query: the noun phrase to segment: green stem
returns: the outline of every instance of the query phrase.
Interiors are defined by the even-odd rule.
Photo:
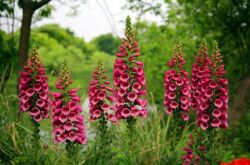
[[[135,137],[136,131],[135,127],[136,121],[137,120],[131,117],[130,116],[127,120],[128,138],[129,136],[128,141],[130,142],[128,142],[130,150],[129,149],[129,154],[131,162],[131,164],[134,164],[135,160],[135,147],[136,149],[135,145],[136,135]]]
[[[78,165],[78,160],[77,162],[78,154],[78,145],[76,143],[69,141],[67,141],[67,143],[65,147],[65,148],[67,152],[68,160],[68,164],[71,165]]]
[[[38,151],[40,148],[39,139],[40,141],[40,135],[39,134],[40,130],[39,126],[40,128],[40,124],[38,123],[32,118],[31,120],[33,124],[34,128],[33,135],[32,133],[33,137],[33,144],[34,146],[33,147]]]
[[[213,130],[212,133],[212,138],[211,136],[212,141],[211,156],[211,163],[212,165],[215,164],[215,159],[216,161],[215,156],[216,156],[215,151],[215,146],[217,139],[217,134],[216,130]]]
[[[40,128],[39,129],[40,125],[38,122],[36,122],[32,117],[31,120],[33,124],[33,132],[32,137],[33,135],[32,143],[33,141],[34,156],[34,160],[38,161],[39,159],[39,152],[41,148],[40,145],[39,141],[40,139],[40,134],[39,136]]]
[[[102,164],[106,164],[104,163],[109,159],[107,159],[109,155],[108,153],[109,151],[108,147],[109,143],[109,140],[107,136],[107,128],[108,130],[107,123],[107,118],[106,120],[105,116],[103,111],[100,119],[99,122],[99,133],[100,149],[100,159],[102,163]]]

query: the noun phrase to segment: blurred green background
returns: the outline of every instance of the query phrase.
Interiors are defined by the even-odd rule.
[[[166,1],[158,0],[153,1],[145,0],[128,0],[125,7],[137,15],[137,19],[133,20],[140,49],[141,55],[140,60],[145,63],[145,72],[147,84],[148,97],[151,112],[145,124],[140,123],[139,129],[144,136],[143,139],[145,143],[141,143],[141,150],[145,150],[145,147],[151,147],[150,153],[141,153],[140,157],[146,161],[138,160],[138,164],[158,164],[168,161],[164,143],[168,140],[164,138],[160,141],[156,141],[156,137],[165,129],[164,124],[166,120],[162,104],[163,92],[163,83],[164,71],[168,69],[166,64],[169,59],[174,48],[174,42],[179,39],[183,47],[187,63],[185,67],[190,73],[191,67],[198,50],[201,40],[206,39],[210,53],[212,50],[212,44],[213,40],[217,40],[222,53],[227,72],[227,77],[229,81],[230,98],[229,105],[229,128],[225,130],[221,130],[221,139],[218,144],[218,153],[220,161],[230,161],[235,158],[242,157],[246,157],[250,158],[250,92],[250,2],[246,0],[179,0],[175,1],[165,0]],[[88,87],[94,67],[100,60],[108,70],[107,74],[110,81],[112,80],[112,76],[113,62],[115,58],[115,54],[121,42],[119,38],[110,33],[101,35],[87,42],[83,39],[78,37],[69,29],[63,28],[56,24],[49,24],[33,28],[32,27],[29,48],[34,47],[38,48],[41,60],[46,68],[49,78],[49,87],[53,91],[60,64],[66,60],[72,71],[72,76],[75,81],[73,86],[78,87],[84,103],[86,99]],[[17,86],[18,58],[18,43],[20,35],[19,29],[12,33],[8,33],[0,28],[0,130],[1,134],[0,139],[0,164],[16,164],[25,160],[24,156],[30,146],[27,144],[30,127],[27,115],[24,115],[21,120],[17,118],[18,110]],[[50,123],[46,121],[42,123],[44,145],[49,147],[45,152],[52,153],[61,149],[52,144],[50,132],[51,128]],[[0,17],[8,14],[11,18],[13,1],[0,1]],[[144,15],[149,13],[158,16],[165,21],[160,25],[140,19]],[[40,19],[47,17],[51,11],[47,8],[38,9],[45,12]],[[63,158],[58,158],[58,154],[50,157],[53,160],[57,160],[58,163],[63,162]],[[161,143],[159,148],[159,153],[153,152],[155,143]],[[159,7],[163,4],[167,5],[167,10],[163,10]],[[154,156],[158,153],[158,158]],[[83,111],[87,112],[88,108]]]

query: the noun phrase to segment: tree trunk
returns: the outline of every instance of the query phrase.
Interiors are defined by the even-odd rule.
[[[26,62],[28,58],[29,41],[31,29],[32,15],[33,17],[34,10],[30,8],[23,8],[23,12],[22,23],[20,32],[19,47],[19,53],[18,51],[19,58],[18,63],[19,71],[20,73],[23,69],[23,66]]]

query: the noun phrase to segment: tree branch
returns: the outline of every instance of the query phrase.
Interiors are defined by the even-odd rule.
[[[35,10],[36,10],[44,5],[45,5],[51,1],[52,0],[42,0],[40,1],[36,3],[35,2],[34,9]]]

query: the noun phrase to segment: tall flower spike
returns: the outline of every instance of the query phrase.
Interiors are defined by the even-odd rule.
[[[205,87],[205,83],[210,79],[211,75],[211,70],[212,62],[208,54],[208,51],[207,46],[205,41],[202,41],[198,53],[196,57],[196,61],[193,65],[192,67],[191,80],[191,91],[192,89],[191,103],[193,110],[198,110],[200,105],[200,101],[201,97],[200,96],[202,92],[201,90],[201,86]]]
[[[113,114],[113,107],[107,103],[113,101],[113,98],[108,94],[114,90],[108,86],[110,83],[105,75],[106,70],[104,70],[103,65],[104,64],[98,64],[95,68],[94,72],[93,73],[93,79],[90,83],[89,90],[89,105],[90,109],[89,113],[91,122],[100,118],[104,118],[106,122],[108,120],[109,120],[113,122],[117,122],[117,120],[115,114]]]
[[[75,142],[81,144],[85,144],[86,142],[86,135],[84,123],[84,118],[82,114],[81,116],[82,110],[82,108],[80,102],[80,98],[77,94],[78,89],[74,88],[70,89],[68,89],[69,85],[73,83],[73,81],[71,78],[71,74],[67,65],[64,63],[61,68],[61,71],[56,84],[56,88],[61,91],[59,92],[55,92],[51,95],[53,95],[53,101],[52,103],[53,107],[52,114],[53,118],[52,122],[54,129],[53,128],[54,141],[55,143],[59,142],[63,143],[64,142]]]
[[[198,78],[197,85],[194,93],[192,98],[197,100],[197,104],[196,108],[197,112],[197,125],[203,130],[211,129],[216,128],[227,128],[228,124],[227,122],[228,118],[227,112],[228,110],[228,80],[224,77],[225,75],[224,65],[222,63],[222,57],[217,45],[215,43],[213,50],[211,58],[209,62],[203,63],[199,66],[196,75]]]
[[[48,93],[48,78],[46,75],[45,69],[41,63],[36,49],[33,49],[27,62],[27,63],[24,67],[24,71],[22,71],[20,75],[19,88],[19,95],[20,101],[19,103],[21,112],[28,112],[34,120],[38,123],[44,118],[48,118],[49,116],[49,109],[50,107]]]
[[[228,79],[225,78],[225,74],[226,72],[224,68],[224,65],[222,61],[222,56],[220,50],[219,50],[217,42],[214,42],[213,50],[212,55],[212,60],[213,64],[212,69],[212,75],[210,83],[209,81],[209,86],[212,91],[213,89],[213,96],[211,100],[211,110],[209,114],[210,116],[210,126],[216,128],[227,128],[228,126],[228,98],[229,100],[228,93]]]
[[[114,81],[114,90],[113,92],[115,107],[116,116],[118,120],[123,119],[133,118],[140,117],[147,117],[147,110],[146,89],[146,83],[144,75],[144,66],[143,62],[135,60],[140,55],[138,46],[138,42],[135,39],[135,35],[131,23],[130,17],[127,17],[126,21],[125,38],[121,38],[123,43],[119,48],[120,52],[116,54],[117,58],[114,64],[114,71],[113,75]]]
[[[176,47],[176,48],[173,53],[171,60],[168,62],[169,70],[165,72],[164,87],[165,91],[164,96],[164,104],[166,108],[166,113],[169,114],[173,114],[175,118],[180,119],[178,118],[182,118],[183,121],[187,121],[189,118],[188,113],[190,101],[191,93],[190,89],[190,85],[188,77],[188,73],[182,68],[185,63],[186,63],[184,57],[182,47],[179,42],[177,42]]]
[[[220,127],[223,128],[227,128],[228,126],[228,98],[229,100],[228,91],[228,79],[225,78],[225,74],[226,72],[224,68],[224,65],[222,61],[222,56],[220,50],[219,50],[217,42],[214,42],[214,44],[212,56],[213,65],[212,72],[212,80],[209,84],[210,86],[214,91],[213,104],[215,107],[212,112],[211,121],[211,126],[216,128]]]

